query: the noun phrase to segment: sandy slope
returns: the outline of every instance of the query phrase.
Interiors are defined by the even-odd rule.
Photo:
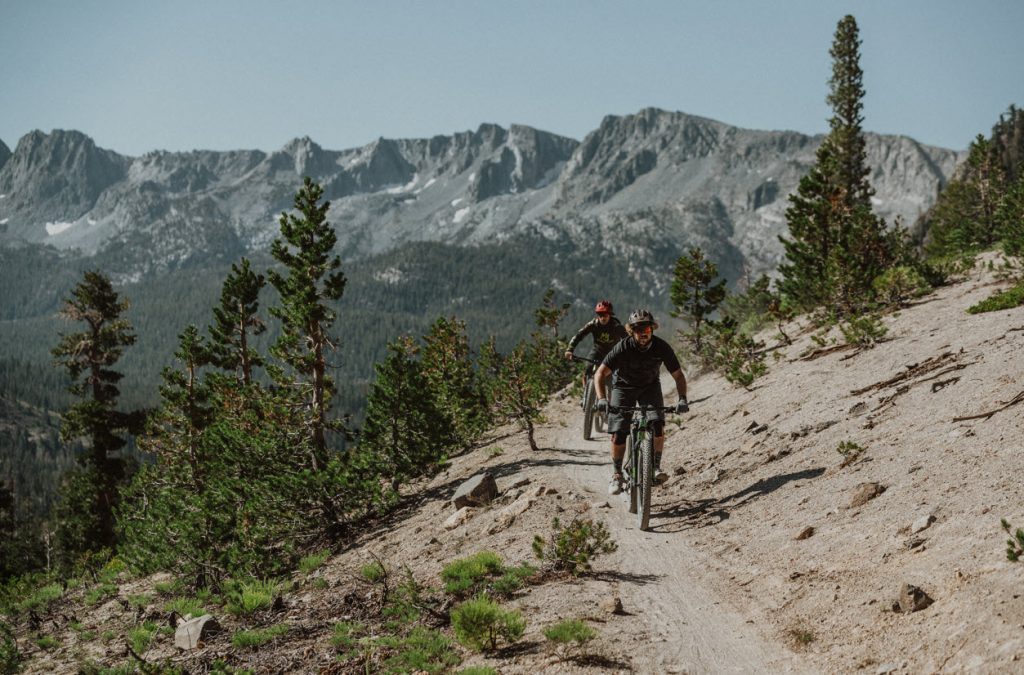
[[[451,560],[486,549],[498,551],[509,565],[534,561],[530,547],[534,534],[548,535],[553,518],[594,517],[606,522],[619,550],[595,561],[593,575],[532,586],[508,603],[522,611],[529,624],[521,643],[494,656],[467,655],[465,665],[489,664],[503,673],[572,672],[983,672],[1024,672],[1024,565],[1007,562],[1001,516],[1024,528],[1020,478],[1024,473],[1024,401],[983,419],[953,420],[995,410],[1024,390],[1024,308],[973,316],[964,310],[1006,284],[984,266],[968,280],[941,290],[885,320],[891,339],[863,352],[837,351],[811,361],[799,358],[812,342],[804,333],[748,392],[712,375],[691,380],[692,413],[669,425],[666,466],[674,476],[656,491],[651,532],[639,532],[621,499],[605,494],[609,471],[607,436],[583,442],[578,402],[564,396],[551,402],[539,431],[540,452],[531,452],[521,432],[500,429],[485,447],[455,459],[448,471],[414,490],[405,506],[389,523],[355,540],[320,572],[329,589],[300,586],[275,619],[298,627],[285,638],[246,655],[247,663],[261,672],[314,672],[335,666],[331,626],[372,600],[356,571],[375,556],[396,571],[407,566],[421,581],[437,585],[439,570]],[[63,646],[49,653],[34,651],[28,672],[73,671],[84,656],[115,665],[125,657],[119,642],[78,644],[72,631],[53,623]],[[502,496],[453,528],[446,527],[453,492],[466,478],[485,470],[495,475]],[[541,632],[547,626],[564,618],[583,618],[600,633],[581,658],[550,651]],[[232,654],[228,635],[214,640],[200,653],[184,657],[165,640],[155,642],[146,659],[173,658],[200,672],[217,654]],[[135,616],[113,600],[95,609],[78,608],[78,618],[98,632],[110,628],[123,635]],[[892,611],[903,582],[921,587],[935,602],[912,614]],[[852,495],[862,483],[879,483],[885,492],[851,509]],[[836,446],[851,441],[864,449],[858,460],[844,467]],[[153,580],[141,580],[120,594],[147,592]],[[624,613],[610,613],[603,602],[620,597]],[[809,526],[814,535],[797,538]]]

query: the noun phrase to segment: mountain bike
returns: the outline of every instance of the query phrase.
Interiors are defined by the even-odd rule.
[[[594,381],[594,372],[590,372],[586,379],[584,388],[583,411],[584,415],[583,424],[583,440],[591,440],[593,431],[603,432],[607,430],[607,414],[594,411],[596,400],[596,391]],[[595,371],[600,362],[589,358],[573,354],[573,359],[585,361],[593,365]]]
[[[652,406],[638,403],[633,407],[609,406],[609,412],[632,415],[623,463],[623,477],[629,501],[629,512],[636,514],[637,524],[640,530],[647,530],[649,525],[654,472],[653,423],[647,419],[647,414],[652,412],[675,413],[675,406]]]

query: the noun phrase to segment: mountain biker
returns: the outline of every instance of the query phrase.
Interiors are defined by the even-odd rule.
[[[596,363],[589,363],[583,375],[582,384],[585,392],[587,378],[594,373],[596,366],[618,342],[627,336],[626,329],[614,315],[612,303],[606,299],[602,299],[595,306],[595,318],[586,323],[570,340],[565,354],[565,358],[572,360],[574,348],[588,335],[593,336],[593,345],[587,358]]]
[[[609,402],[605,395],[605,380],[610,373],[614,373],[610,406],[631,407],[637,402],[654,406],[664,406],[659,376],[660,365],[664,365],[675,381],[678,395],[677,413],[688,413],[687,384],[676,355],[669,343],[652,333],[658,326],[649,310],[639,308],[629,316],[625,327],[629,337],[616,345],[605,357],[595,374],[596,408],[599,412],[608,412]],[[609,415],[608,430],[612,434],[611,446],[614,471],[609,490],[610,494],[619,494],[622,490],[622,465],[631,414],[614,413]],[[669,476],[660,468],[664,443],[664,413],[652,411],[647,414],[654,427],[653,442],[656,484],[664,483]]]

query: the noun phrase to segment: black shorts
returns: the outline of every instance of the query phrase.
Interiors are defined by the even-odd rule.
[[[610,406],[629,407],[638,402],[644,404],[655,406],[664,406],[664,401],[659,380],[641,389],[621,389],[613,384],[610,401]],[[632,413],[609,413],[608,424],[608,432],[627,431],[632,418]],[[664,414],[660,411],[651,411],[646,413],[648,421],[664,422]]]

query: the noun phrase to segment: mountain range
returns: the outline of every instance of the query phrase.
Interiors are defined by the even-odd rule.
[[[132,158],[96,146],[88,136],[76,131],[31,132],[19,140],[13,152],[0,142],[0,244],[44,244],[90,256],[103,256],[110,275],[123,282],[235,258],[247,252],[264,250],[278,233],[278,218],[307,174],[324,186],[339,239],[338,251],[347,262],[383,254],[409,243],[434,242],[460,247],[503,242],[518,236],[540,237],[597,257],[619,256],[637,273],[671,262],[687,245],[703,246],[727,278],[774,271],[783,253],[777,236],[785,232],[786,197],[810,167],[822,138],[788,131],[751,131],[693,115],[649,108],[628,116],[608,116],[582,142],[525,126],[482,125],[475,131],[423,139],[379,139],[357,149],[326,150],[306,136],[275,150],[152,152]],[[878,214],[909,226],[929,207],[964,153],[923,145],[907,137],[867,134],[868,160]],[[653,290],[665,287],[663,268],[645,281]]]
[[[118,362],[123,409],[157,405],[161,368],[172,365],[177,337],[188,324],[207,325],[229,266],[245,254],[258,270],[274,264],[267,251],[305,175],[324,186],[348,284],[339,306],[336,411],[361,418],[366,392],[387,342],[402,334],[423,335],[438,316],[459,316],[475,346],[493,334],[504,351],[534,328],[531,312],[549,287],[557,291],[556,302],[571,305],[562,333],[576,330],[600,296],[613,298],[621,315],[642,304],[653,310],[670,333],[668,290],[675,261],[690,246],[701,246],[730,283],[775,270],[783,252],[777,236],[785,232],[786,197],[812,165],[821,137],[786,131],[753,131],[682,113],[645,109],[634,115],[606,117],[582,142],[523,126],[481,125],[476,131],[412,140],[379,139],[356,150],[326,150],[308,138],[295,139],[278,150],[155,152],[131,158],[100,147],[78,131],[29,132],[12,150],[0,141],[0,399],[0,472],[37,493],[40,513],[72,451],[56,445],[56,411],[71,402],[49,353],[61,332],[79,329],[60,320],[56,312],[86,269],[102,269],[131,304],[127,317],[139,337]],[[906,137],[866,135],[878,213],[911,225],[933,202],[965,153],[922,145]],[[274,322],[258,348],[265,350],[274,330]],[[276,301],[268,291],[262,307]]]

